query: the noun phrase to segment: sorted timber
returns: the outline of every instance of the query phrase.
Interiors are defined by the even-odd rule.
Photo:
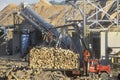
[[[58,49],[52,48],[43,47],[41,48],[35,48],[31,49],[30,54],[30,67],[33,68],[39,68],[37,67],[44,69],[74,69],[78,68],[79,62],[78,63],[79,55],[69,50],[62,49],[60,48],[56,48]]]

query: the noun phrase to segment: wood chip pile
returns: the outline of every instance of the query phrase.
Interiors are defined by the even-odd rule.
[[[30,66],[31,68],[35,68],[50,69],[74,69],[78,68],[79,64],[78,60],[79,56],[79,55],[69,50],[59,49],[61,48],[57,49],[53,48],[41,47],[43,48],[35,48],[31,49],[30,54]]]

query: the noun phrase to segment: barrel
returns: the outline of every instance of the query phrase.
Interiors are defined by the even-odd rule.
[[[30,37],[29,33],[22,33],[21,36],[21,51],[22,57],[26,52],[27,54],[27,51],[29,46],[30,40],[30,39],[29,35]]]

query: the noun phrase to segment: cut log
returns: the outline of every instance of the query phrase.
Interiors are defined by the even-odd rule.
[[[74,69],[78,68],[79,64],[78,60],[79,56],[79,55],[69,50],[67,50],[59,48],[58,49],[52,48],[43,47],[41,48],[35,48],[31,49],[30,54],[30,62],[29,60],[30,64],[31,69],[32,68],[36,68],[49,69]]]

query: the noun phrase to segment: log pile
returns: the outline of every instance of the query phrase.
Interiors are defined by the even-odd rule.
[[[67,78],[69,77],[63,75],[61,72],[57,71],[52,72],[50,71],[45,71],[45,72],[40,69],[32,69],[25,67],[16,67],[7,72],[6,77],[7,78],[3,80],[70,80],[70,78]]]
[[[69,50],[62,49],[58,48],[59,49],[51,48],[44,47],[40,48],[35,48],[31,49],[30,54],[30,60],[29,58],[30,62],[30,68],[35,68],[50,69],[74,69],[78,68],[79,64],[78,61],[79,55]]]

